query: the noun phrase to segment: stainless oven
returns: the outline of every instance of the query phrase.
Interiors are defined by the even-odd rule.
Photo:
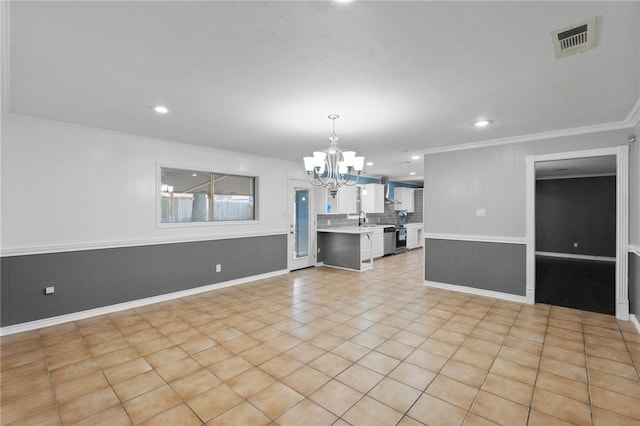
[[[395,254],[406,252],[406,246],[407,232],[406,228],[402,225],[397,225],[395,232]]]

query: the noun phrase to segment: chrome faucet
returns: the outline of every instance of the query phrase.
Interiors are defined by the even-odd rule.
[[[366,223],[366,214],[365,212],[361,210],[359,213],[358,224],[359,227],[363,225],[362,224]],[[364,216],[364,219],[361,217]],[[363,219],[362,221],[360,220]]]

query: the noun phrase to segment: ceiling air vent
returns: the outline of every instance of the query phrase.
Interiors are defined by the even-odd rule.
[[[556,31],[551,33],[552,41],[556,58],[558,59],[575,54],[584,52],[595,47],[595,30],[596,18],[594,17],[588,21]]]

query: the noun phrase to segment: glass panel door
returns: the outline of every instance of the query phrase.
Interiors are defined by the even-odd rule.
[[[294,259],[298,259],[309,256],[309,215],[310,211],[309,206],[310,201],[309,190],[305,189],[296,188],[295,192],[294,213],[294,234],[295,238]]]

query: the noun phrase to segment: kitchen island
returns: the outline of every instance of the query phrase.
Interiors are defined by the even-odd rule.
[[[346,226],[344,227],[324,228],[318,229],[318,242],[321,252],[320,252],[324,265],[339,268],[358,271],[365,271],[373,268],[373,235],[375,227]]]

